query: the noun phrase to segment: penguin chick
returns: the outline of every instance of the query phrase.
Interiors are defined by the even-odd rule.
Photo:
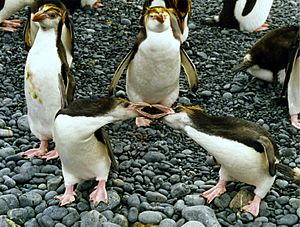
[[[205,19],[203,23],[216,26],[239,29],[240,31],[249,32],[257,31],[257,32],[269,29],[269,25],[265,23],[268,16],[274,0],[223,0],[223,7],[219,15],[214,17]]]
[[[32,132],[41,142],[39,149],[32,149],[25,152],[22,156],[29,158],[34,156],[43,157],[49,159],[57,157],[57,153],[55,149],[47,154],[48,148],[48,140],[52,138],[52,133],[55,114],[60,109],[72,101],[75,87],[75,81],[70,71],[67,61],[65,49],[61,41],[62,28],[66,15],[66,9],[57,7],[55,4],[43,4],[33,16],[32,20],[37,23],[39,27],[35,41],[28,54],[25,67],[25,93],[28,115],[29,126]]]
[[[36,0],[32,5],[29,12],[28,13],[28,18],[25,25],[24,32],[23,36],[24,36],[25,47],[27,51],[29,51],[33,44],[35,40],[39,27],[38,23],[33,21],[32,18],[39,10],[40,7],[46,4],[51,4],[63,10],[65,15],[64,16],[63,25],[60,37],[65,49],[67,57],[67,61],[69,65],[70,68],[71,67],[74,53],[74,31],[73,24],[70,18],[69,17],[68,11],[65,5],[59,0]]]
[[[102,201],[108,203],[107,193],[105,187],[111,164],[114,168],[116,164],[108,137],[102,128],[105,125],[116,121],[129,119],[138,116],[137,112],[131,108],[132,106],[128,101],[120,98],[105,97],[97,100],[78,99],[73,102],[66,108],[59,110],[55,118],[54,129],[54,139],[62,164],[62,171],[64,179],[65,189],[65,194],[56,198],[60,200],[60,206],[71,203],[75,200],[73,186],[81,181],[96,178],[98,184],[95,190],[90,195],[90,200],[96,205]]]
[[[249,212],[255,216],[258,216],[260,202],[265,196],[272,186],[274,181],[279,159],[279,155],[277,147],[273,138],[265,129],[251,122],[237,118],[229,117],[211,116],[202,112],[200,108],[194,107],[182,106],[175,109],[176,114],[171,114],[163,118],[163,122],[175,129],[181,130],[185,133],[213,156],[221,165],[219,173],[220,178],[216,186],[202,194],[207,199],[209,204],[215,197],[220,195],[226,191],[226,182],[234,180],[240,181],[255,186],[255,196],[248,206],[243,207],[243,210]],[[286,166],[290,173],[293,177],[295,182],[300,179],[300,169],[293,170]]]
[[[0,28],[4,30],[4,31],[8,31],[12,32],[16,30],[19,27],[21,27],[21,21],[17,19],[13,20],[7,20],[8,18],[26,6],[30,5],[35,1],[33,0],[17,0],[19,1],[13,0],[0,0]]]
[[[267,81],[271,81],[275,84],[278,82],[283,85],[282,96],[284,95],[288,86],[288,95],[289,111],[291,115],[292,124],[297,128],[299,128],[297,117],[300,111],[300,84],[299,61],[299,26],[288,26],[271,31],[264,36],[257,42],[254,45],[246,54],[242,62],[234,67],[232,71],[236,72],[245,70],[245,71],[258,78]],[[285,73],[285,69],[287,69],[289,61],[291,66],[288,73]]]
[[[179,82],[180,68],[181,64],[186,65],[186,71],[189,81],[190,87],[194,90],[197,86],[197,75],[189,58],[180,47],[181,43],[180,39],[181,33],[176,17],[172,10],[162,7],[152,7],[147,10],[144,16],[144,25],[137,37],[137,41],[132,49],[123,60],[117,69],[111,83],[109,90],[111,95],[112,94],[123,71],[128,65],[126,80],[126,90],[129,100],[133,102],[145,102],[151,104],[159,104],[163,105],[161,109],[167,112],[171,112],[170,106],[175,102],[178,97],[179,91]]]

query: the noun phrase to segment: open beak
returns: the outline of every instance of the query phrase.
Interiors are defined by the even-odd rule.
[[[130,103],[130,104],[127,109],[134,110],[140,115],[147,118],[152,119],[158,119],[170,114],[174,113],[173,109],[164,106],[159,104],[154,104],[152,105],[147,103],[141,102],[137,103]],[[161,111],[161,113],[153,114],[151,114],[143,110],[144,107],[154,108],[160,111]]]
[[[43,11],[39,11],[35,13],[32,18],[33,19],[31,20],[36,22],[44,20],[47,16],[47,14]]]

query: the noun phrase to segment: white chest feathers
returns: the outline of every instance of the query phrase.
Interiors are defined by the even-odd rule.
[[[263,25],[265,22],[269,14],[273,1],[274,0],[257,0],[251,12],[244,16],[242,14],[246,4],[247,0],[237,0],[234,11],[234,15],[238,22],[239,22],[240,28],[241,31],[245,31],[252,32]]]

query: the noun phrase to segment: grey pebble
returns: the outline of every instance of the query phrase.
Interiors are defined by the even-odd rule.
[[[159,152],[154,151],[151,151],[147,152],[143,158],[148,162],[161,162],[161,161],[166,159],[165,155]]]
[[[11,194],[7,194],[9,195],[1,195],[0,198],[0,215],[5,214],[11,209],[18,208],[19,206],[19,202],[16,196]]]
[[[128,221],[132,223],[136,222],[138,218],[139,212],[137,208],[136,207],[132,207],[129,209],[128,216]]]
[[[230,198],[229,194],[225,193],[220,196],[214,199],[214,204],[219,208],[223,209],[229,206],[229,205],[231,201],[231,196]]]
[[[159,227],[176,227],[176,223],[173,219],[167,218],[165,219],[164,219],[159,223]]]
[[[185,204],[189,206],[203,205],[205,204],[205,200],[204,198],[199,195],[201,194],[193,194],[191,195],[186,195],[184,198]]]
[[[46,215],[42,215],[39,217],[37,217],[38,222],[40,226],[45,227],[50,227],[54,226],[55,222],[54,221],[50,216]]]
[[[111,222],[105,222],[101,224],[101,227],[123,227],[119,225]]]
[[[182,211],[182,216],[186,219],[190,221],[192,220],[201,222],[202,223],[206,226],[221,226],[218,221],[214,212],[211,208],[203,205],[199,205],[197,206],[193,206],[184,208]]]
[[[40,225],[39,225],[37,220],[35,219],[37,218],[31,218],[31,219],[27,221],[24,223],[24,227],[40,227]]]
[[[131,21],[129,19],[123,18],[121,20],[121,24],[123,25],[130,26],[131,25]]]
[[[177,201],[174,206],[175,211],[177,212],[181,212],[186,206],[184,200],[181,199],[177,200]]]
[[[15,155],[15,150],[11,147],[4,147],[6,148],[1,148],[0,151],[0,157],[5,158],[9,156]]]
[[[212,92],[207,90],[203,91],[199,94],[204,97],[208,97],[212,96]]]
[[[130,208],[131,207],[139,207],[140,203],[140,200],[138,195],[137,194],[133,194],[129,196],[127,200],[127,202]]]
[[[190,193],[190,191],[191,191],[189,187],[188,187],[183,183],[178,183],[172,186],[171,187],[171,196],[174,198],[180,198]]]
[[[22,225],[29,219],[29,217],[27,209],[23,208],[16,208],[9,210],[7,213],[8,218],[12,220],[17,224]]]
[[[222,97],[225,99],[232,99],[232,95],[233,97],[232,93],[228,92],[225,92]]]
[[[12,188],[16,186],[16,183],[13,179],[6,175],[3,176],[4,182],[4,186],[5,184],[8,188]]]
[[[61,219],[68,214],[68,210],[66,208],[62,207],[60,207],[53,205],[48,207],[43,211],[43,215],[45,215],[50,217],[55,220],[59,220]]]
[[[201,223],[202,222],[195,221],[189,221],[183,225],[181,226],[184,227],[204,227],[206,226]]]
[[[297,223],[299,219],[297,215],[293,214],[288,214],[286,215],[285,215],[278,220],[277,223],[279,225],[286,225],[291,226]]]
[[[57,177],[54,177],[48,180],[47,183],[47,190],[52,191],[58,190],[57,189],[60,185],[62,181],[63,177],[61,176]]]
[[[167,197],[162,194],[158,192],[147,191],[145,195],[148,201],[151,202],[165,202],[167,199]]]
[[[288,181],[280,179],[276,179],[275,184],[278,186],[283,189],[287,187],[289,183],[288,182]]]
[[[138,219],[141,222],[145,224],[159,224],[162,219],[162,214],[160,212],[154,211],[143,211],[143,212],[139,214]]]
[[[108,204],[100,203],[95,209],[99,212],[101,213],[102,211],[107,210],[107,209],[112,210],[117,206],[119,205],[121,200],[120,197],[117,192],[113,190],[110,190],[106,193],[108,193]]]
[[[123,227],[128,227],[128,222],[127,218],[123,215],[119,214],[115,214],[114,218],[113,218],[112,222],[119,225]]]
[[[25,131],[30,131],[30,125],[29,127],[28,119],[27,115],[22,115],[24,116],[19,117],[17,121],[17,125],[20,130]]]
[[[90,212],[85,213],[81,219],[81,223],[80,226],[83,227],[96,227],[100,226],[100,224],[107,221],[106,217],[102,214],[95,210],[88,211]]]
[[[80,219],[80,215],[78,214],[77,210],[73,208],[68,208],[73,210],[67,214],[67,215],[62,218],[62,223],[67,226],[71,226]]]

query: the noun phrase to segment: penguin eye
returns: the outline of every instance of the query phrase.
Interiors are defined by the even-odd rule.
[[[155,15],[151,14],[148,16],[152,19],[155,17],[153,16]]]
[[[49,12],[48,15],[50,19],[52,19],[56,18],[56,13],[52,12]]]

